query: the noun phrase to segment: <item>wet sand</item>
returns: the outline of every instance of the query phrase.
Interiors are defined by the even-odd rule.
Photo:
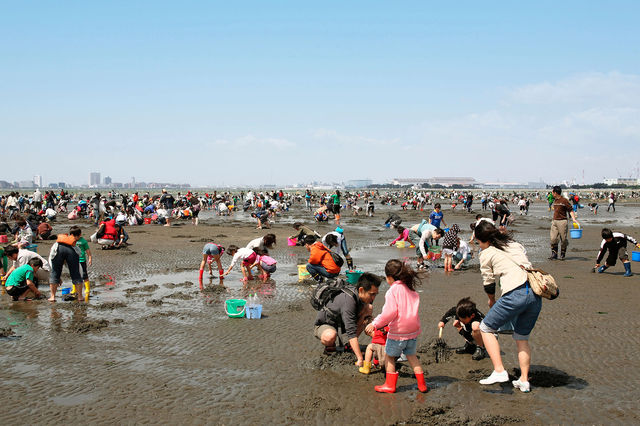
[[[407,364],[401,367],[397,394],[376,394],[372,387],[385,379],[379,370],[366,377],[357,371],[353,354],[322,355],[322,347],[312,334],[315,313],[308,301],[310,285],[297,283],[296,264],[309,256],[303,247],[286,247],[286,236],[292,232],[291,222],[309,217],[298,204],[272,227],[280,242],[273,254],[278,261],[278,270],[268,284],[251,283],[248,289],[241,286],[239,270],[232,272],[223,289],[207,278],[201,291],[196,277],[203,244],[212,241],[225,245],[242,243],[269,232],[257,230],[243,213],[231,218],[206,217],[198,228],[185,221],[169,228],[151,225],[128,228],[133,245],[121,251],[101,251],[93,244],[94,264],[90,269],[94,296],[89,302],[11,302],[5,294],[0,302],[0,361],[0,390],[4,399],[0,413],[3,424],[99,423],[328,424],[364,423],[379,424],[638,423],[635,370],[640,366],[637,308],[639,301],[640,263],[631,264],[639,275],[624,279],[621,264],[601,275],[591,273],[603,225],[638,237],[640,209],[637,205],[620,206],[616,215],[580,213],[585,227],[583,239],[571,241],[566,262],[547,262],[549,221],[545,206],[538,202],[527,217],[518,217],[512,228],[516,239],[526,245],[532,262],[555,275],[561,287],[561,298],[545,303],[532,337],[532,393],[523,394],[507,385],[480,386],[477,381],[492,370],[490,360],[472,361],[470,355],[457,355],[450,350],[462,345],[462,338],[448,325],[443,336],[451,349],[444,354],[433,349],[438,319],[462,297],[471,296],[484,312],[488,311],[476,258],[467,270],[445,275],[440,266],[425,275],[420,289],[422,334],[419,339],[420,358],[427,373],[428,394],[419,393]],[[387,247],[396,232],[382,226],[389,208],[378,208],[375,218],[343,216],[343,225],[357,267],[380,275],[387,259],[413,257],[415,250]],[[264,307],[262,320],[228,319],[224,312],[224,299],[245,296],[255,291]],[[506,368],[515,377],[518,362],[511,336],[499,336]],[[474,214],[445,210],[446,223],[458,223],[466,239]],[[399,212],[406,224],[417,223],[422,216],[418,211]],[[381,293],[373,307],[378,313],[385,300]],[[315,227],[323,234],[334,227],[324,223]],[[39,243],[39,253],[48,253],[49,243]],[[54,228],[60,232],[70,225],[64,221]],[[83,228],[88,236],[94,228],[85,222]],[[231,257],[224,255],[223,266],[228,266]],[[369,339],[361,335],[363,346]]]

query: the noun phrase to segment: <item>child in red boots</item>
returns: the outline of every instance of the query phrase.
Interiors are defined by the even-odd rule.
[[[372,366],[372,361],[375,353],[376,357],[381,366],[385,364],[385,360],[386,356],[385,349],[389,328],[388,326],[381,329],[376,329],[373,334],[371,343],[367,346],[363,366],[359,368],[359,372],[365,374],[369,374]]]
[[[377,329],[388,325],[389,329],[387,341],[385,346],[386,356],[385,366],[386,370],[386,380],[383,385],[375,386],[375,391],[379,392],[394,393],[399,375],[395,368],[396,359],[404,353],[415,374],[420,392],[426,392],[427,388],[420,362],[416,356],[417,338],[421,332],[419,316],[418,312],[420,299],[419,294],[414,290],[417,282],[416,272],[408,265],[397,259],[393,259],[388,261],[385,267],[386,282],[391,286],[385,295],[385,303],[381,313],[367,326],[365,331],[370,335]]]

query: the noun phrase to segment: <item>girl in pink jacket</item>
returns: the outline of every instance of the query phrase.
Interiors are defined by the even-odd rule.
[[[427,387],[421,365],[416,355],[417,339],[421,331],[418,309],[419,309],[419,295],[415,290],[417,279],[416,272],[409,266],[397,259],[391,259],[385,266],[385,275],[390,288],[385,295],[385,303],[381,312],[365,330],[367,334],[372,335],[374,331],[389,325],[389,330],[385,347],[386,357],[386,382],[382,385],[374,387],[377,392],[395,393],[399,373],[395,369],[396,359],[404,353],[415,374],[420,392],[427,392]]]

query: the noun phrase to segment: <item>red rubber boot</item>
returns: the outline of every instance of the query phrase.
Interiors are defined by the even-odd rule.
[[[203,279],[203,275],[204,271],[205,270],[201,269],[199,271],[199,281],[202,281]]]
[[[398,372],[392,372],[394,373],[386,372],[386,379],[384,385],[375,386],[375,392],[395,393],[396,389],[396,386],[398,378]]]
[[[425,373],[415,373],[415,374],[417,381],[419,391],[423,393],[427,392],[428,388],[425,381],[424,374]]]

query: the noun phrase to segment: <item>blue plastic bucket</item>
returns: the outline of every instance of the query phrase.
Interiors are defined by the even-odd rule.
[[[70,294],[71,290],[71,288],[70,287],[66,287],[61,289],[61,293],[62,295],[66,295]]]
[[[31,244],[25,247],[26,249],[35,253],[37,253],[37,249],[38,245],[36,244]]]
[[[636,251],[633,251],[632,254],[632,260],[638,262],[640,262],[640,252]]]
[[[261,317],[262,309],[262,305],[260,304],[250,304],[245,306],[246,318],[249,319],[260,319]]]
[[[387,228],[390,228],[390,223],[386,223],[383,225]]]
[[[571,229],[570,231],[570,235],[572,239],[579,239],[582,237],[582,233],[583,233],[582,229]]]
[[[353,271],[347,271],[346,274],[347,281],[348,283],[353,285],[357,284],[358,281],[360,277],[364,272],[359,270],[355,270]]]

